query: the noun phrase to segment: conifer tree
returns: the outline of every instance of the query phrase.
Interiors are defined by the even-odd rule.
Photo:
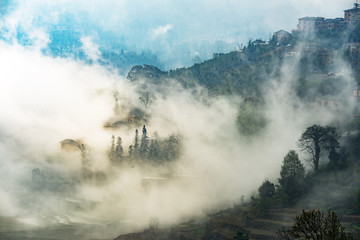
[[[159,143],[157,139],[151,139],[149,149],[149,159],[156,161],[160,161],[160,148]]]
[[[137,157],[139,150],[139,140],[138,131],[136,128],[135,135],[134,143],[133,152],[133,156]]]
[[[305,169],[302,163],[300,162],[298,154],[294,150],[290,150],[284,158],[281,168],[279,183],[280,183],[280,191],[283,191],[288,197],[289,203],[295,200],[301,196],[303,192],[304,184],[305,173]]]
[[[129,157],[132,158],[133,156],[133,145],[130,145],[129,148]]]
[[[114,152],[115,150],[115,137],[116,136],[112,135],[111,149],[111,152]]]
[[[143,158],[147,157],[148,147],[148,143],[149,141],[147,135],[147,130],[145,125],[144,124],[142,131],[142,136],[140,145],[140,149],[139,152],[141,157]]]
[[[114,161],[115,157],[115,137],[116,136],[112,135],[111,146],[109,157],[110,157],[110,161]]]
[[[116,148],[115,150],[116,154],[116,158],[118,161],[122,159],[123,157],[123,152],[122,141],[121,137],[118,137],[117,140]]]

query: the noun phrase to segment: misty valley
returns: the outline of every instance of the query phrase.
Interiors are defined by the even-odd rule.
[[[294,4],[286,5],[298,23],[291,32],[281,30],[274,32],[274,26],[266,25],[272,33],[268,40],[240,37],[251,33],[258,37],[258,32],[234,30],[239,25],[228,26],[240,6],[231,0],[220,3],[193,3],[192,7],[184,9],[187,3],[176,4],[174,17],[166,15],[173,3],[151,3],[108,0],[99,5],[99,1],[92,0],[87,3],[60,1],[51,2],[6,0],[0,6],[0,240],[60,240],[65,239],[88,240],[164,240],[335,239],[360,239],[360,5],[358,1],[338,4],[344,8],[344,16],[332,18],[303,16],[303,11],[297,12]],[[232,31],[220,35],[220,40],[200,34],[209,15],[215,12],[223,17],[223,24],[206,31]],[[205,16],[191,15],[193,26],[176,19],[199,8],[204,10]],[[277,28],[289,27],[285,22],[275,23]],[[242,12],[244,19],[248,8],[244,5]],[[262,28],[250,25],[263,34]],[[162,13],[160,5],[168,10]],[[325,7],[324,0],[317,3]]]

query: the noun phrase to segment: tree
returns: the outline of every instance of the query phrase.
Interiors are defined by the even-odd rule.
[[[284,228],[278,231],[277,233],[280,239],[291,240],[299,239],[300,240],[351,240],[355,239],[350,234],[346,234],[344,227],[342,227],[340,220],[334,212],[330,212],[326,215],[319,210],[315,210],[305,211],[303,210],[301,215],[296,216],[294,225],[289,229]]]
[[[336,148],[331,148],[329,152],[329,162],[327,166],[328,169],[330,170],[334,170],[339,168],[340,166],[340,154],[334,149]]]
[[[239,230],[238,230],[235,235],[233,239],[234,240],[248,240],[250,239],[248,234],[243,232]]]
[[[264,198],[271,197],[275,194],[275,185],[268,180],[266,179],[263,183],[259,188],[258,190],[260,198]]]
[[[83,168],[88,168],[90,166],[90,162],[87,156],[88,156],[87,153],[88,149],[87,145],[83,143],[80,141],[78,141],[79,145],[78,143],[78,148],[79,148],[81,152],[81,156],[82,164]]]
[[[280,191],[282,191],[288,196],[288,201],[292,202],[301,196],[303,192],[304,187],[305,169],[302,163],[300,162],[298,154],[294,150],[290,150],[284,158],[283,163],[281,167],[279,182],[280,186]]]
[[[340,148],[339,143],[337,140],[339,138],[335,128],[330,128],[328,131],[328,136],[329,140],[327,145],[326,147],[329,151],[329,157],[328,155],[329,161],[328,165],[327,167],[331,170],[338,169],[344,167],[345,163],[341,163],[343,162],[340,160],[344,160],[344,156],[346,159],[346,150],[345,152],[343,148],[341,151],[343,156],[341,158],[341,154],[337,152],[337,148],[338,150]]]
[[[264,114],[264,104],[263,100],[256,98],[248,98],[241,104],[239,112],[237,116],[237,125],[238,129],[242,135],[249,136],[254,136],[261,132],[265,128],[267,124],[267,120]]]
[[[123,157],[123,152],[122,141],[121,137],[118,137],[117,140],[117,142],[115,150],[116,156],[116,158],[119,162]]]
[[[152,101],[151,93],[147,91],[148,92],[143,93],[141,97],[139,97],[140,102],[144,105],[145,110],[147,110],[147,109],[149,105]]]
[[[45,173],[38,168],[32,170],[32,180],[33,186],[35,190],[40,190],[45,186],[46,182],[46,178]]]
[[[115,146],[115,137],[116,136],[112,135],[111,144],[110,154],[109,158],[110,156],[110,161],[112,162],[114,161],[116,157]]]
[[[115,137],[116,136],[112,135],[111,148],[111,152],[115,152]]]
[[[133,145],[130,145],[129,148],[129,157],[132,158],[133,156]]]
[[[136,157],[138,156],[139,148],[139,140],[138,131],[136,128],[135,135],[134,143],[133,152],[132,152]]]
[[[328,148],[337,144],[338,144],[337,139],[336,129],[332,127],[323,127],[318,125],[314,125],[307,128],[305,132],[304,132],[299,140],[298,139],[297,145],[302,151],[306,152],[311,155],[313,166],[314,164],[314,170],[317,172],[319,168],[319,164],[321,149],[323,147]]]
[[[164,146],[162,150],[162,159],[166,160],[167,161],[173,161],[180,157],[182,144],[181,137],[173,134],[163,141]]]
[[[142,158],[145,158],[147,154],[149,146],[148,147],[149,143],[149,140],[147,136],[147,130],[145,125],[144,124],[142,131],[142,135],[140,145],[139,153]]]
[[[149,149],[149,159],[155,161],[159,161],[160,159],[160,148],[158,140],[155,138],[156,139],[151,139]]]

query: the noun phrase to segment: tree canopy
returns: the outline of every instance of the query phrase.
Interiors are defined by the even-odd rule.
[[[305,169],[302,163],[300,162],[298,154],[294,150],[290,150],[284,158],[283,163],[281,167],[280,178],[279,177],[280,190],[287,195],[289,201],[291,202],[299,198],[302,194],[304,190]]]
[[[306,240],[351,240],[355,239],[350,234],[346,234],[344,227],[342,227],[340,220],[334,212],[330,212],[326,215],[319,210],[315,210],[305,211],[303,210],[301,215],[296,216],[294,225],[289,229],[284,228],[277,233],[280,239],[291,240],[299,239]]]
[[[297,146],[303,151],[309,154],[311,157],[315,172],[319,170],[319,162],[320,158],[321,148],[327,148],[327,149],[338,146],[339,144],[337,139],[338,137],[336,133],[336,129],[330,126],[325,127],[318,125],[314,125],[307,128],[298,141]]]

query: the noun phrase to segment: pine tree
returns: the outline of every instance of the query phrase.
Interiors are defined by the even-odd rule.
[[[139,151],[140,157],[145,158],[147,157],[148,148],[148,144],[149,140],[148,140],[146,127],[144,124],[142,132],[143,133],[141,138],[140,149]]]
[[[302,163],[300,162],[298,154],[294,150],[290,150],[286,156],[284,157],[283,164],[281,167],[280,177],[279,181],[280,185],[280,190],[284,192],[288,197],[289,203],[295,200],[301,196],[303,192],[304,187],[305,169]]]
[[[177,159],[180,156],[181,152],[181,139],[179,136],[175,135],[171,135],[171,136],[164,140],[165,145],[161,154],[164,159],[168,161],[173,161]]]
[[[116,136],[112,135],[111,149],[111,152],[114,152],[115,150],[115,137]]]
[[[133,147],[131,144],[129,147],[129,157],[132,158],[133,156]]]
[[[272,197],[275,193],[275,185],[272,183],[271,183],[267,178],[259,188],[258,190],[260,198],[267,198]]]
[[[109,156],[110,160],[111,161],[113,162],[115,158],[115,136],[113,135],[112,134],[111,147]]]
[[[136,129],[135,133],[134,146],[133,151],[133,155],[137,157],[139,150],[139,141],[138,130]]]
[[[149,159],[150,159],[154,161],[158,161],[158,163],[161,159],[160,158],[161,153],[160,155],[160,148],[159,143],[157,139],[151,139],[149,149]]]
[[[123,152],[122,141],[121,137],[118,137],[117,140],[116,148],[115,150],[116,154],[116,158],[119,162],[123,157]]]

